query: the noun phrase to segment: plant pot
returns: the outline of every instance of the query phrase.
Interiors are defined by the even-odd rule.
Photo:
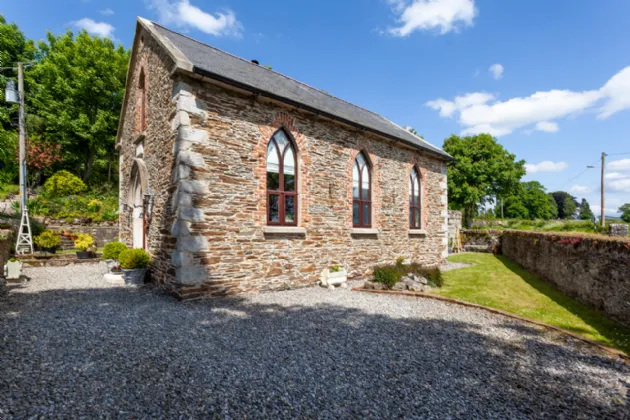
[[[88,251],[78,251],[77,250],[76,255],[78,259],[87,259],[92,258],[92,253]]]
[[[110,259],[104,260],[108,270],[108,272],[112,273],[113,268],[119,265],[119,262],[116,260]]]
[[[340,271],[336,272],[329,272],[328,275],[327,281],[328,285],[337,286],[342,284],[346,282],[347,280],[347,273],[344,269]]]
[[[70,238],[72,236],[71,232],[64,232],[63,235],[65,237]]]
[[[5,273],[4,273],[7,280],[16,280],[20,278],[22,270],[22,261],[8,261],[5,266]]]
[[[143,285],[147,271],[147,267],[142,269],[123,269],[125,284],[128,285]]]

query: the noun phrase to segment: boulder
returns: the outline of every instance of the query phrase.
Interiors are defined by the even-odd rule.
[[[407,285],[402,281],[398,281],[392,288],[392,290],[398,291],[402,291],[407,290]]]

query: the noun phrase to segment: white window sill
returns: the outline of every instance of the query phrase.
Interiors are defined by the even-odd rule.
[[[378,229],[374,228],[352,228],[351,230],[351,234],[354,235],[378,235],[379,233]]]
[[[409,235],[412,236],[425,236],[427,235],[427,231],[423,229],[410,229],[409,231]]]
[[[269,234],[302,234],[302,235],[306,234],[306,229],[302,227],[292,226],[263,226],[263,232]]]

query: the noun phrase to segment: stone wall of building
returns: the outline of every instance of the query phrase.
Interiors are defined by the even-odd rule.
[[[175,239],[171,234],[173,219],[171,207],[174,189],[171,177],[175,163],[173,150],[177,136],[177,128],[171,126],[176,105],[172,102],[174,85],[171,75],[174,63],[165,51],[147,34],[141,32],[135,39],[134,49],[139,53],[131,68],[133,73],[127,90],[129,96],[120,138],[120,199],[121,203],[119,224],[120,228],[120,240],[132,247],[132,210],[129,205],[131,201],[132,171],[136,159],[146,167],[147,189],[146,193],[153,194],[153,209],[147,235],[147,248],[153,255],[155,263],[153,267],[154,278],[169,284],[175,280],[175,270],[171,262],[171,255],[175,250]],[[141,72],[144,70],[147,124],[144,132],[140,128],[137,109],[138,97],[138,84]]]
[[[505,231],[502,236],[502,248],[503,254],[519,264],[530,272],[555,285],[559,290],[593,308],[604,312],[618,321],[630,326],[630,240],[572,234],[542,233],[518,231]]]
[[[394,261],[399,256],[428,265],[439,264],[447,255],[447,208],[445,163],[440,159],[372,136],[364,132],[213,85],[186,78],[178,81],[174,101],[177,107],[174,123],[179,133],[175,146],[174,195],[173,209],[175,220],[171,231],[177,242],[177,251],[171,257],[176,270],[176,281],[170,284],[181,297],[190,298],[205,294],[224,295],[255,291],[275,290],[316,284],[322,271],[335,263],[347,269],[351,277],[366,276],[375,264]],[[282,127],[295,141],[298,151],[299,226],[302,232],[271,232],[266,226],[266,150],[271,136]],[[352,230],[352,166],[359,151],[367,153],[372,165],[373,234],[359,234]],[[423,197],[423,234],[411,234],[409,230],[408,201],[409,174],[415,164],[422,175]]]

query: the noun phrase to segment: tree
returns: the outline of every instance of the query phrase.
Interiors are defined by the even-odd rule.
[[[595,218],[594,214],[593,213],[587,200],[586,199],[582,199],[582,200],[579,207],[579,216],[578,214],[579,219],[584,220],[590,220]]]
[[[553,197],[556,202],[558,209],[558,219],[570,219],[575,218],[577,211],[578,203],[575,197],[568,193],[563,191],[558,191],[551,193]]]
[[[543,185],[536,181],[530,181],[521,183],[511,196],[504,199],[504,215],[509,218],[540,219],[549,220],[557,217],[557,206],[553,197],[546,193],[546,190]]]
[[[14,159],[17,148],[17,129],[12,124],[12,119],[17,123],[18,105],[5,103],[3,93],[0,97],[0,181],[1,184],[14,182],[18,175],[18,167]],[[32,41],[26,39],[15,23],[8,24],[4,16],[0,15],[0,67],[15,67],[18,61],[27,62],[33,60],[35,55],[35,47]],[[17,80],[17,71],[3,70],[0,74],[0,90],[4,90],[8,80]]]
[[[479,207],[495,200],[495,197],[509,197],[518,188],[520,180],[525,174],[524,161],[516,161],[515,155],[510,153],[489,134],[480,134],[475,136],[461,137],[454,135],[445,140],[443,149],[454,157],[455,161],[447,162],[448,172],[448,190],[449,206],[453,209],[463,210],[464,216],[464,225],[469,226]]]
[[[90,36],[86,31],[82,31],[75,37],[71,30],[57,37],[48,32],[46,41],[38,42],[38,65],[28,72],[26,80],[32,91],[28,98],[31,109],[41,120],[36,129],[38,138],[44,142],[62,145],[63,166],[80,175],[85,182],[91,180],[95,166],[106,172],[107,165],[97,160],[111,161],[115,155],[114,144],[124,92],[129,53],[120,45],[116,48],[110,39]]]
[[[522,219],[526,219],[530,218],[530,214],[528,209],[524,205],[522,200],[517,196],[510,196],[504,200],[503,207],[504,205],[504,216],[508,218]]]
[[[622,213],[621,218],[624,222],[630,223],[630,203],[627,203],[618,208],[620,209],[617,210],[621,213]]]

